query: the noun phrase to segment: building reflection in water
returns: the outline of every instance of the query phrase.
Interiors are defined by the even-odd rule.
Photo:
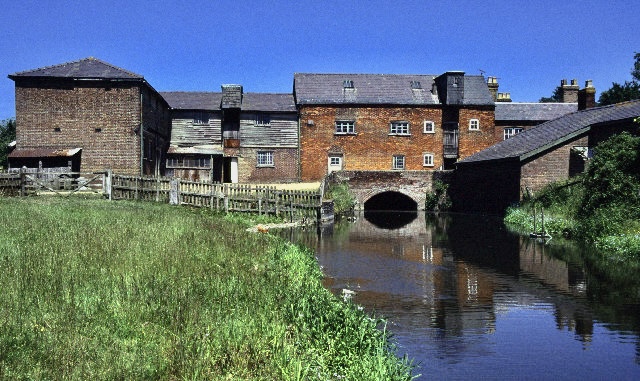
[[[581,270],[553,257],[548,246],[513,234],[504,229],[487,229],[486,234],[481,227],[496,223],[492,217],[468,216],[461,218],[410,213],[391,217],[381,213],[369,213],[359,216],[358,221],[319,229],[320,239],[314,242],[312,237],[307,236],[305,245],[314,247],[328,277],[326,284],[337,294],[345,288],[357,291],[356,302],[382,314],[396,316],[394,323],[400,325],[414,325],[414,320],[427,321],[429,326],[438,330],[429,333],[439,336],[440,340],[465,334],[490,334],[496,330],[496,313],[511,308],[545,303],[553,306],[557,327],[575,332],[578,340],[588,344],[593,333],[594,317],[583,299],[586,289],[586,279]],[[295,241],[300,241],[300,237],[291,237]]]

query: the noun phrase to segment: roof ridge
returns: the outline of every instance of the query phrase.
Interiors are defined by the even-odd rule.
[[[144,76],[120,67],[114,65],[105,61],[99,59],[92,56],[62,63],[40,67],[33,69],[26,70],[14,73],[10,76],[22,76],[26,74],[53,69],[65,67],[70,65],[79,64],[86,61],[89,62],[93,61],[109,67],[117,71],[119,71],[133,77],[140,79],[144,79]]]
[[[81,59],[75,62],[80,62],[85,60],[90,61],[95,61],[101,63],[117,70],[122,71],[133,76],[138,76],[136,77],[144,78],[145,77],[141,75],[123,68],[119,67],[107,62],[92,56],[90,56],[84,59]]]

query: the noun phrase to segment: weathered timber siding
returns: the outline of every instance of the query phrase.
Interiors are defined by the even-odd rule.
[[[222,144],[221,116],[221,112],[205,112],[210,116],[207,124],[194,124],[195,111],[188,111],[174,110],[172,118],[171,143],[172,145],[185,147],[201,145]]]
[[[250,112],[242,112],[240,118],[240,131],[241,147],[263,147],[286,148],[297,148],[298,140],[298,121],[296,113],[289,113],[285,114],[277,113],[262,113],[270,116],[270,124],[267,126],[256,125],[256,113]]]

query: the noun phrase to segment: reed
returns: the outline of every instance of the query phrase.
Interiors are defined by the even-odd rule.
[[[411,363],[406,359],[397,358],[388,333],[381,329],[381,321],[370,318],[353,306],[342,302],[322,287],[320,271],[312,254],[269,234],[250,234],[246,232],[247,218],[157,204],[38,197],[24,199],[0,198],[0,290],[0,378],[7,379],[345,379],[411,379]]]

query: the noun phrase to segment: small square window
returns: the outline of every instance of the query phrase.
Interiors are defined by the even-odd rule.
[[[93,130],[97,133],[98,133],[102,132],[102,128],[96,128]]]
[[[426,133],[435,133],[435,123],[432,121],[425,120],[424,123],[424,127],[423,132]]]
[[[330,165],[333,166],[340,166],[341,164],[341,158],[336,156],[332,156],[331,158],[330,156]]]
[[[61,128],[57,127],[55,127],[54,130],[54,132],[61,132]]]
[[[423,166],[428,167],[433,167],[434,165],[434,154],[432,153],[425,153],[423,156]]]
[[[338,134],[355,134],[355,122],[353,121],[336,121],[335,124],[335,133]]]
[[[395,121],[391,123],[390,128],[390,134],[395,135],[409,135],[409,122],[405,121]]]
[[[404,170],[405,168],[405,156],[403,155],[393,155],[392,169],[397,170]]]
[[[270,126],[270,115],[266,113],[257,113],[255,119],[255,125],[258,126]]]
[[[274,166],[274,162],[273,151],[258,151],[257,154],[257,166],[260,167]]]
[[[469,130],[479,130],[479,120],[477,119],[470,119],[469,124]]]
[[[519,133],[523,131],[523,128],[515,127],[508,127],[504,129],[504,140],[508,139]]]

